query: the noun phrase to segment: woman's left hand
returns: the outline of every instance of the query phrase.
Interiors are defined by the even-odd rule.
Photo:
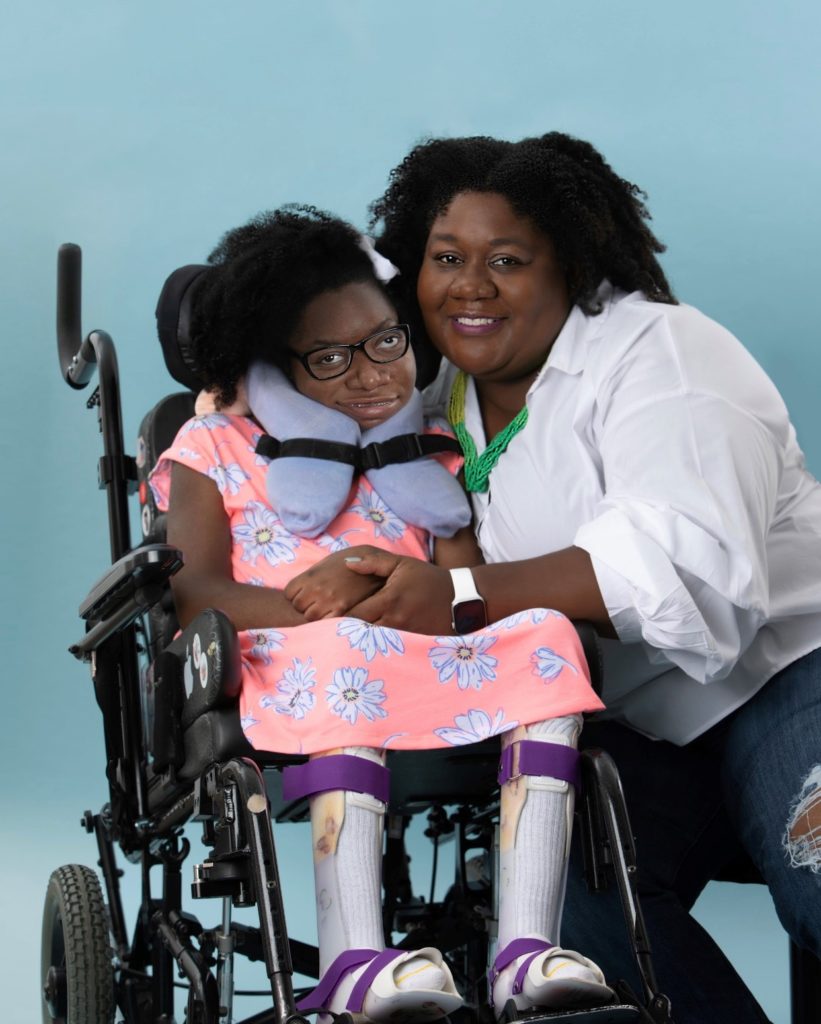
[[[383,585],[383,577],[366,573],[354,574],[347,568],[348,560],[368,556],[373,552],[379,553],[379,549],[361,545],[330,554],[315,565],[296,576],[288,583],[283,592],[293,607],[309,621],[348,615],[352,607],[363,601]]]
[[[452,633],[451,621],[452,583],[447,570],[417,559],[397,556],[378,549],[370,549],[359,561],[347,563],[349,571],[365,575],[369,578],[384,577],[384,585],[377,591],[349,610],[347,614],[364,620],[370,623],[424,634],[437,635]]]

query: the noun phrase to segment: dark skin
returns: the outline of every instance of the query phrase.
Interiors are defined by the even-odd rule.
[[[440,352],[474,379],[488,441],[511,422],[524,403],[527,391],[544,363],[571,310],[566,278],[549,238],[513,210],[505,196],[469,192],[456,197],[431,228],[417,284],[417,296],[429,336]],[[531,607],[551,607],[574,619],[592,621],[603,635],[615,636],[588,553],[577,546],[517,562],[486,565],[471,563],[477,588],[486,600],[489,622]],[[357,562],[346,563],[354,573],[385,578],[384,586],[358,603],[352,602],[345,613],[376,624],[433,634],[450,632],[450,607],[453,591],[449,576],[442,568],[382,552],[368,552]],[[321,591],[322,569],[318,567],[311,585]]]

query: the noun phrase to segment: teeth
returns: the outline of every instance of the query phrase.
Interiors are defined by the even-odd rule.
[[[456,322],[462,324],[469,326],[475,326],[488,325],[497,322],[498,318],[478,317],[456,317]]]

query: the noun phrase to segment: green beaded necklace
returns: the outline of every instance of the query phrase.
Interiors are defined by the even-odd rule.
[[[453,383],[448,406],[448,419],[461,446],[464,454],[464,470],[465,486],[468,492],[487,492],[489,475],[514,436],[523,429],[528,419],[528,410],[526,405],[522,407],[510,423],[492,439],[479,457],[475,443],[464,423],[465,395],[468,376],[463,371],[459,371]]]

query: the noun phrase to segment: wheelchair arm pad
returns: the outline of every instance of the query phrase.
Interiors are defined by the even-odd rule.
[[[149,586],[163,583],[182,567],[182,556],[179,550],[167,544],[150,544],[136,549],[119,559],[95,584],[80,606],[79,615],[85,620],[99,621],[105,618],[116,617],[121,609],[129,603],[137,592]]]
[[[206,608],[191,623],[166,649],[180,661],[183,690],[181,721],[184,729],[210,710],[236,705],[241,684],[241,665],[239,641],[234,626],[223,612]]]
[[[136,549],[119,559],[93,587],[80,606],[79,614],[87,623],[87,632],[81,640],[68,649],[79,659],[86,659],[113,635],[129,626],[141,615],[160,601],[165,593],[167,581],[183,564],[181,552],[168,544],[149,544]]]

